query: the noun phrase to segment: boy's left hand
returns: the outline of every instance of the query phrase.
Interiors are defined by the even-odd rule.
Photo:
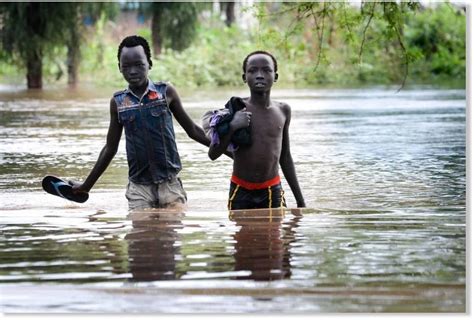
[[[231,122],[230,123],[231,128],[235,130],[248,127],[250,124],[252,113],[245,110],[247,109],[245,108],[236,112]]]

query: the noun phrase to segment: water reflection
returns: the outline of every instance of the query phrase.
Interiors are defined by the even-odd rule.
[[[124,237],[128,244],[129,262],[129,269],[132,276],[131,281],[173,280],[177,278],[176,271],[176,257],[179,253],[180,248],[176,243],[180,237],[177,230],[183,228],[182,220],[185,215],[182,210],[172,209],[146,209],[142,210],[132,211],[127,217],[132,220],[132,230]]]
[[[287,222],[283,223],[285,216],[285,209],[256,209],[252,210],[237,210],[229,212],[229,219],[235,222],[240,228],[233,236],[235,243],[235,252],[234,254],[236,271],[251,271],[248,275],[237,276],[236,279],[251,279],[259,281],[277,280],[281,279],[290,278],[291,274],[290,262],[291,258],[289,249],[291,243],[295,241],[295,230],[301,218],[301,215],[295,215]]]
[[[188,276],[199,274],[201,278],[220,277],[226,274],[232,279],[237,280],[251,279],[258,281],[267,281],[291,278],[291,253],[290,248],[295,239],[296,230],[302,216],[294,212],[290,215],[288,209],[272,209],[238,210],[229,212],[229,219],[237,228],[233,233],[229,233],[229,238],[233,244],[232,253],[228,253],[233,260],[224,260],[219,249],[208,253],[207,245],[202,247],[196,246],[183,250],[182,246],[187,240],[182,238],[182,231],[188,226],[182,222],[185,216],[184,211],[175,209],[147,209],[133,211],[127,216],[132,222],[132,229],[124,236],[128,246],[128,257],[130,281],[151,281],[180,279],[184,274]],[[190,265],[194,258],[201,255],[209,255],[203,263]],[[220,271],[215,270],[213,266],[220,259],[222,264]],[[228,226],[220,225],[225,229],[212,231],[224,235]],[[199,239],[200,243],[205,244],[207,239]],[[289,218],[284,217],[287,212]],[[181,265],[176,267],[180,261]]]

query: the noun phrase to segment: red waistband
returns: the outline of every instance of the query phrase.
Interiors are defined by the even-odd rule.
[[[232,174],[231,181],[234,183],[246,189],[251,190],[265,189],[266,188],[271,187],[280,183],[281,181],[280,176],[278,176],[278,175],[271,179],[263,182],[256,183],[243,180]]]

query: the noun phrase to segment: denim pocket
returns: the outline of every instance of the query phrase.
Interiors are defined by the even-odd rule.
[[[166,104],[160,104],[148,109],[147,123],[150,130],[156,130],[156,128],[163,128],[165,125],[167,121],[169,116],[168,114],[168,110]]]
[[[159,117],[165,114],[166,111],[165,107],[162,107],[158,106],[150,109],[150,114],[154,117]]]

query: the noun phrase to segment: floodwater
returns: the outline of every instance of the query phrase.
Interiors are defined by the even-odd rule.
[[[190,140],[179,125],[175,126],[183,167],[181,175],[189,200],[189,209],[183,213],[148,210],[129,214],[124,194],[127,181],[127,167],[123,136],[119,152],[84,204],[77,204],[47,194],[41,190],[41,177],[50,174],[77,180],[83,179],[92,167],[105,141],[108,123],[108,101],[112,92],[52,90],[29,92],[2,87],[0,94],[0,311],[4,313],[156,313],[266,312],[270,313],[337,312],[466,312],[466,102],[464,90],[438,90],[423,88],[401,91],[380,88],[345,90],[273,90],[274,99],[288,102],[292,106],[291,149],[297,173],[308,207],[300,214],[294,210],[264,210],[230,213],[225,209],[232,161],[228,159],[208,160],[206,148]],[[229,95],[246,95],[246,90],[231,92],[202,92],[183,95],[184,106],[196,122],[206,110],[222,107]],[[287,184],[283,180],[288,206],[295,207],[295,200]]]

